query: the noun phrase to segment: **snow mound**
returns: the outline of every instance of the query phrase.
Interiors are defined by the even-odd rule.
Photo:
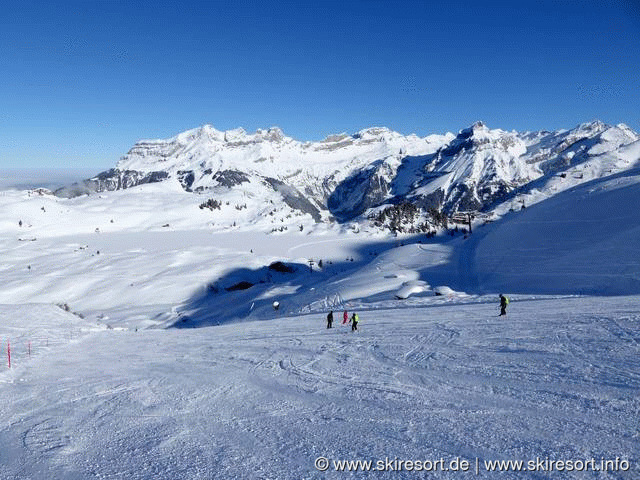
[[[426,282],[419,280],[413,281],[405,282],[401,288],[395,293],[395,297],[399,299],[406,299],[410,296],[416,294],[422,293],[428,290],[429,286]]]
[[[467,294],[463,292],[456,291],[451,288],[447,286],[438,286],[433,289],[435,295],[439,296],[454,297],[458,297],[467,296]]]

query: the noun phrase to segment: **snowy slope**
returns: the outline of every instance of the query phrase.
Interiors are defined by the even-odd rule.
[[[97,331],[47,349],[38,341],[30,358],[20,358],[11,369],[0,372],[0,477],[20,479],[179,479],[417,478],[413,471],[359,472],[317,471],[313,462],[321,456],[331,460],[390,460],[451,461],[457,458],[469,461],[471,472],[454,474],[482,478],[592,478],[595,472],[488,472],[484,462],[494,460],[583,460],[620,459],[629,463],[626,471],[599,473],[596,478],[633,479],[640,475],[637,421],[640,388],[639,365],[638,297],[609,299],[566,299],[513,302],[507,320],[495,318],[496,304],[458,305],[361,313],[361,331],[353,335],[345,326],[326,331],[322,317],[316,315],[191,330]],[[0,306],[2,316],[20,314],[23,326],[35,335],[49,313],[27,307],[20,312]],[[435,471],[428,478],[452,478],[452,472]]]
[[[476,255],[475,264],[478,274],[478,283],[487,289],[526,292],[563,292],[595,294],[620,294],[640,292],[640,215],[637,207],[640,196],[640,170],[636,169],[583,184],[566,191],[523,211],[511,214],[493,228],[480,241]]]

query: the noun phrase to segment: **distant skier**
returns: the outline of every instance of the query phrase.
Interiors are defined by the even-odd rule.
[[[506,315],[506,310],[507,306],[509,303],[509,299],[505,296],[502,294],[499,295],[500,301],[500,305],[501,311],[499,316],[503,316]]]
[[[346,309],[343,313],[343,325],[347,324],[347,323],[349,319],[347,310]]]
[[[356,331],[357,330],[357,326],[359,321],[359,317],[357,313],[353,313],[352,317],[351,318],[352,331]]]
[[[333,316],[333,311],[330,311],[328,315],[327,316],[327,329],[328,329],[332,328]]]

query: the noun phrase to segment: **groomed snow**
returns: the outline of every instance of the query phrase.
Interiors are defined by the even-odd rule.
[[[638,298],[566,298],[512,302],[507,318],[497,318],[496,302],[360,312],[360,331],[352,334],[346,325],[326,330],[323,316],[312,315],[188,330],[101,330],[45,349],[38,340],[30,359],[23,356],[0,375],[0,478],[59,479],[110,478],[114,479],[237,478],[415,478],[416,472],[358,473],[317,472],[313,467],[315,458],[378,460],[386,457],[419,460],[460,457],[469,460],[554,458],[558,459],[623,458],[631,461],[631,470],[597,478],[635,478],[639,475],[637,415],[640,404],[640,350]],[[583,472],[516,473],[490,474],[482,471],[479,478],[586,478]],[[1,315],[20,314],[23,325],[41,324],[56,312],[27,307],[17,313],[12,307],[0,307]],[[45,327],[49,333],[63,339],[68,329],[52,321]],[[434,473],[431,478],[451,478],[450,474]]]

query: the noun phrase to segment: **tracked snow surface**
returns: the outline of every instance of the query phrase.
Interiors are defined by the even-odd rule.
[[[271,219],[223,204],[215,221],[209,209],[198,209],[199,198],[176,182],[159,182],[65,199],[39,191],[0,191],[0,346],[5,363],[0,373],[0,479],[214,479],[431,478],[631,479],[640,478],[640,212],[640,146],[627,137],[605,152],[599,140],[584,148],[598,148],[561,175],[550,175],[495,206],[493,223],[476,222],[471,236],[393,236],[357,222],[333,223],[291,218],[288,230],[272,232]],[[334,461],[438,461],[469,461],[470,471],[336,471]],[[615,461],[627,468],[606,471],[544,470],[544,461],[590,462]],[[542,462],[537,470],[488,472],[492,460]],[[357,333],[341,323],[343,309],[361,316]],[[507,317],[498,317],[498,293],[510,297]],[[237,185],[227,191],[239,201],[252,190]],[[279,194],[264,198],[270,210],[283,208]],[[319,456],[330,460],[327,472],[314,467]],[[334,309],[334,328],[326,329],[326,313]],[[477,137],[494,134],[476,125]],[[594,125],[601,136],[610,130]]]

